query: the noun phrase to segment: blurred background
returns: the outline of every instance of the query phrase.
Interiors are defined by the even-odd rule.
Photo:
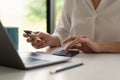
[[[37,51],[37,50],[33,48],[30,44],[26,42],[26,40],[23,36],[23,30],[28,30],[39,31],[52,33],[58,22],[61,15],[62,8],[64,3],[64,0],[0,0],[0,19],[2,23],[4,26],[5,27],[18,27],[19,29],[19,50],[33,51]]]

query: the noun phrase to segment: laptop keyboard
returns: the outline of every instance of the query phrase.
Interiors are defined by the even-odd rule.
[[[41,54],[32,52],[31,53],[29,56],[30,57],[24,58],[24,61],[27,66],[28,65],[34,65],[39,63],[40,64],[48,63],[50,61],[40,58],[43,56]]]
[[[27,58],[27,64],[30,64],[28,65],[32,64],[36,64],[41,63],[39,64],[45,63],[50,61],[44,60],[43,60],[35,58],[29,57],[31,58]]]

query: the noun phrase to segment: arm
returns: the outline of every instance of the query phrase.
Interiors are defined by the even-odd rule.
[[[107,43],[99,43],[100,48],[100,52],[113,52],[117,53],[120,52],[120,42],[111,42]]]
[[[58,37],[54,35],[51,36],[51,41],[49,45],[50,47],[54,47],[61,46],[61,45],[60,41]]]
[[[52,35],[57,37],[59,40],[61,45],[63,43],[61,42],[69,36],[69,35],[71,24],[71,15],[69,14],[71,14],[72,0],[65,0],[64,3],[63,9],[62,10],[62,14],[58,24],[56,28],[54,33]]]
[[[66,48],[65,46],[65,50],[68,50],[74,48],[78,49],[86,53],[94,53],[92,52],[97,53],[101,53],[105,52],[112,53],[120,53],[120,42],[97,42],[93,41],[86,37],[70,37],[68,38],[63,42],[64,44],[69,43],[67,46]]]

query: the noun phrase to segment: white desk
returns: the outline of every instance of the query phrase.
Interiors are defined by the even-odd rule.
[[[42,68],[39,68],[31,70],[21,70],[10,68],[0,66],[0,80],[120,80],[120,54],[86,54],[82,53],[73,58],[73,60],[71,62],[60,64],[55,65]],[[78,67],[64,71],[54,74],[53,75],[49,74],[49,71],[55,68],[59,68],[62,67],[76,63],[79,63],[77,62],[82,62],[85,64],[82,66]]]

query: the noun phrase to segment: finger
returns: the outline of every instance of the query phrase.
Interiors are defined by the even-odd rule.
[[[80,39],[76,39],[74,40],[69,44],[65,47],[65,50],[68,50],[75,46],[77,44],[81,43],[81,40]]]
[[[30,44],[35,48],[38,49],[40,48],[40,44],[35,42],[34,44],[34,42]]]
[[[45,37],[44,33],[40,32],[34,32],[33,35],[30,36],[30,37],[40,41],[43,40],[44,40],[44,35]]]
[[[29,38],[29,35],[25,33],[22,35],[27,38],[28,36]]]
[[[77,37],[72,37],[74,36],[70,37],[64,40],[63,43],[64,44],[70,41],[72,41]]]
[[[29,42],[33,42],[34,41],[30,38],[29,38],[25,41]]]
[[[33,42],[31,43],[33,47],[37,49],[45,47],[45,45],[44,41],[36,41],[38,42]]]
[[[82,47],[77,45],[74,46],[70,49],[77,49],[81,51],[83,51]]]
[[[38,31],[36,32],[32,32],[35,34],[39,34],[41,32]]]
[[[43,44],[36,44],[38,45],[33,45],[33,47],[37,49],[44,48],[46,46]]]
[[[38,44],[39,48],[42,48],[46,46],[46,45],[45,41],[40,42]]]
[[[31,39],[27,39],[26,41],[30,43],[31,41]]]
[[[27,40],[27,42],[36,43],[38,42],[36,39],[32,38],[29,37]]]
[[[37,49],[39,48],[39,45],[35,43],[31,43],[32,46]]]
[[[46,38],[46,34],[48,33],[39,32],[38,35],[41,39],[45,39]]]

